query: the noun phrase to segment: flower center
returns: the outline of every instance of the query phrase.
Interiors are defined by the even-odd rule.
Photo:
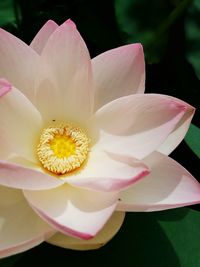
[[[43,130],[40,139],[39,144],[37,148],[37,153],[39,160],[42,164],[44,168],[53,173],[58,174],[64,174],[70,172],[79,168],[87,158],[89,150],[90,139],[86,135],[83,130],[77,127],[71,126],[73,125],[66,123],[68,124],[62,124],[55,126],[48,127]]]

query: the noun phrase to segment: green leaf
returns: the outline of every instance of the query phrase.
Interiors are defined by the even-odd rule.
[[[199,21],[200,15],[200,1],[198,0],[193,0],[192,4],[187,13],[187,15],[185,23],[186,43],[186,55],[188,60],[192,65],[193,66],[197,76],[200,80],[200,48],[199,50],[200,42],[200,19]]]
[[[4,25],[6,24],[15,22],[15,16],[13,2],[12,0],[3,0],[5,1],[0,1],[0,25]]]
[[[199,255],[200,251],[200,212],[192,210],[187,208],[182,208],[184,209],[176,210],[163,214],[159,220],[159,224],[163,230],[166,236],[170,242],[175,254],[179,260],[181,267],[195,267],[200,266],[200,259]]]
[[[193,124],[191,124],[188,132],[185,138],[185,140],[187,144],[194,153],[200,158],[200,129],[196,126]]]

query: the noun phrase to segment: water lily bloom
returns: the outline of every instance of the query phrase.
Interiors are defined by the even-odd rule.
[[[0,174],[0,257],[6,257],[29,249],[45,241],[65,248],[85,250],[98,248],[110,240],[120,228],[126,211],[155,211],[195,204],[200,202],[200,187],[198,182],[181,166],[168,156],[184,138],[194,113],[194,108],[181,100],[166,95],[154,94],[144,94],[145,76],[144,56],[141,44],[130,44],[103,53],[91,60],[86,46],[73,22],[69,20],[60,26],[50,20],[43,26],[29,46],[6,31],[0,29]]]

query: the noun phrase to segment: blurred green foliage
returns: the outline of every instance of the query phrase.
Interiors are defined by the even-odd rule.
[[[198,0],[194,0],[192,4],[188,10],[185,22],[186,40],[187,40],[186,45],[186,54],[187,58],[191,64],[192,64],[199,79],[200,79],[200,29],[200,1]]]
[[[165,33],[160,35],[158,32],[160,26],[170,13],[172,8],[168,2],[163,0],[159,1],[155,0],[151,1],[141,0],[129,0],[125,1],[121,0],[115,0],[115,7],[117,20],[119,27],[121,33],[124,40],[128,43],[141,42],[144,46],[146,53],[147,61],[153,63],[158,62],[162,56],[166,48],[166,44],[169,37],[168,28]]]
[[[200,129],[194,125],[192,124],[191,123],[190,128],[186,136],[185,140],[187,144],[198,157],[200,158]]]
[[[0,1],[0,25],[5,25],[9,23],[14,23],[16,19],[15,16],[13,1],[11,0],[3,0],[5,1]]]
[[[115,0],[115,7],[117,19],[119,26],[124,38],[128,43],[137,42],[141,42],[144,46],[146,53],[146,58],[149,63],[155,63],[160,61],[164,54],[166,49],[167,43],[169,39],[169,33],[171,27],[185,10],[191,2],[190,0],[178,1],[170,1],[162,0],[158,1],[154,0],[150,1],[142,0]]]

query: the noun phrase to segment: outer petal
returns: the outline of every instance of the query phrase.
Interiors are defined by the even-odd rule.
[[[10,81],[15,87],[20,89],[33,103],[34,101],[34,92],[35,80],[37,76],[37,68],[39,64],[39,57],[35,51],[19,39],[7,32],[0,28],[0,78],[4,77]]]
[[[100,129],[100,139],[98,145],[103,150],[104,150],[119,154],[127,154],[139,159],[143,158],[151,153],[159,147],[173,130],[179,122],[187,110],[188,109],[188,105],[182,101],[168,96],[153,94],[137,94],[120,98],[109,103],[98,110],[95,116],[95,120]]]
[[[117,199],[117,195],[112,193],[93,192],[71,187],[72,186],[64,185],[55,189],[43,191],[24,191],[25,196],[32,207],[40,216],[56,229],[61,232],[68,235],[78,237],[84,239],[89,239],[95,236],[101,229],[112,214],[116,206]]]
[[[35,151],[38,135],[41,129],[42,122],[40,114],[30,101],[17,89],[12,87],[6,80],[0,79],[0,147],[1,145],[0,154],[0,158],[6,159],[11,153],[16,153],[30,160],[35,160]]]
[[[188,130],[193,116],[195,111],[195,108],[189,105],[188,106],[188,110],[187,108],[186,112],[176,127],[168,137],[165,141],[158,149],[158,151],[164,154],[169,155],[180,143],[184,138]]]
[[[58,26],[54,21],[50,20],[48,21],[47,21],[37,34],[33,40],[30,45],[38,54],[41,54],[42,51],[52,33],[58,28]]]
[[[96,151],[94,147],[90,154],[90,156],[86,165],[81,171],[74,175],[71,175],[65,179],[66,182],[72,185],[94,190],[101,191],[117,191],[121,190],[130,185],[134,183],[148,174],[149,174],[149,170],[147,166],[143,163],[131,157],[112,154],[104,152]]]
[[[89,240],[83,240],[67,236],[60,233],[55,234],[54,236],[47,240],[48,243],[65,248],[76,250],[88,250],[97,249],[101,247],[107,243],[108,241],[112,239],[114,235],[118,232],[123,222],[125,217],[125,213],[123,212],[115,212],[112,216],[108,221],[102,230],[93,238]]]
[[[39,85],[37,93],[37,104],[44,117],[48,120],[51,120],[57,118],[60,120],[71,120],[73,121],[86,120],[91,113],[93,104],[93,91],[91,67],[90,57],[85,44],[72,21],[67,21],[58,28],[54,32],[49,38],[44,48],[41,56],[44,62],[42,78]]]
[[[41,190],[54,188],[59,186],[63,184],[64,182],[60,179],[41,172],[38,166],[32,163],[25,160],[23,160],[23,165],[16,164],[3,161],[0,160],[0,184],[6,186],[14,188],[33,190]]]
[[[114,49],[108,51],[92,59],[92,64],[96,88],[95,95],[95,108],[96,110],[107,103],[111,101],[120,97],[136,93],[144,93],[145,79],[145,67],[143,49],[141,44],[130,44],[132,45],[127,45]]]
[[[52,235],[55,231],[43,221],[34,213],[25,200],[21,192],[22,191],[7,188],[0,185],[0,258],[6,257],[29,249],[39,244]]]
[[[152,211],[168,209],[173,208],[200,203],[200,185],[192,176],[189,172],[188,172],[180,165],[172,159],[158,152],[156,152],[151,155],[144,160],[152,168],[151,174],[125,191],[121,193],[120,197],[121,201],[118,208],[119,210],[134,211]]]

